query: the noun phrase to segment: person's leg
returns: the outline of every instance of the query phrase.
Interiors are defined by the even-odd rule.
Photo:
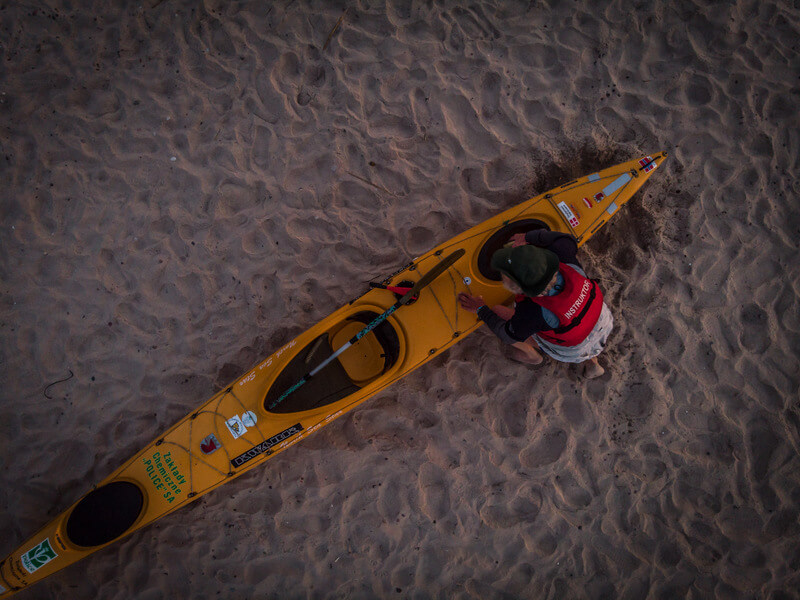
[[[518,361],[534,365],[542,364],[543,358],[539,351],[530,343],[531,339],[530,338],[524,342],[519,342],[512,344],[515,349],[514,358]]]
[[[543,357],[536,349],[532,337],[525,341],[514,343],[513,346],[515,348],[514,359],[524,363],[536,365],[543,363]],[[504,320],[510,320],[515,312],[513,308],[501,305],[496,305],[490,309]]]
[[[581,363],[583,375],[586,379],[592,379],[600,377],[605,373],[605,369],[599,364],[597,356],[604,349],[607,340],[613,328],[614,321],[613,316],[607,305],[604,302],[598,322],[590,335],[593,340],[591,343],[595,348],[587,353],[595,353],[594,357]]]

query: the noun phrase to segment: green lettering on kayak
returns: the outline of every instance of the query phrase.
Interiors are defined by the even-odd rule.
[[[143,457],[142,460],[149,478],[155,489],[162,492],[162,496],[170,503],[174,502],[176,497],[183,492],[181,486],[186,485],[186,481],[175,463],[172,459],[170,452],[166,452],[163,456],[160,452],[154,452],[150,458]]]

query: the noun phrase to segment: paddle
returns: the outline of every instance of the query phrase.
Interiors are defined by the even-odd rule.
[[[402,296],[413,288],[406,286],[388,286],[381,283],[370,282],[370,288],[374,288],[385,289]]]
[[[295,384],[288,389],[278,398],[270,404],[269,409],[272,410],[286,398],[298,389],[354,344],[378,326],[397,310],[415,298],[421,290],[431,283],[465,254],[465,249],[459,249],[446,257],[418,280],[397,302],[371,322],[363,329],[357,333],[347,342],[319,365],[304,376]]]

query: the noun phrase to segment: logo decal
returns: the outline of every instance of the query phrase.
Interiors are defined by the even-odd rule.
[[[649,172],[657,168],[657,165],[650,156],[646,156],[646,157],[639,160],[638,162],[641,167],[643,167],[644,172]]]
[[[214,434],[210,434],[202,440],[200,444],[200,448],[203,453],[207,455],[211,454],[222,447],[222,445],[219,441]]]
[[[605,198],[605,194],[602,192],[598,192],[598,193],[594,195],[594,200],[598,203],[599,203]]]
[[[577,227],[579,224],[579,220],[569,207],[564,202],[560,202],[557,206],[566,219],[572,227]]]
[[[242,423],[247,427],[254,427],[257,421],[257,417],[255,413],[251,411],[249,411],[242,414],[241,417]]]
[[[239,467],[267,451],[281,442],[303,431],[302,425],[298,423],[264,441],[238,456],[232,459],[231,463],[233,467]]]
[[[591,202],[587,197],[583,197],[582,199],[584,204],[589,208],[593,207],[592,206]]]
[[[231,418],[226,421],[226,425],[233,438],[236,439],[245,433],[247,429],[244,425],[240,417],[238,415]]]
[[[58,556],[52,547],[48,538],[21,556],[21,561],[26,570],[31,574]]]
[[[226,425],[232,436],[236,439],[248,431],[248,427],[254,427],[257,421],[257,417],[255,413],[251,411],[247,411],[241,415],[237,415],[227,420]]]

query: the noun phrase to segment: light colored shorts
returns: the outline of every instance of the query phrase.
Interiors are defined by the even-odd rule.
[[[603,350],[607,340],[613,328],[613,316],[608,306],[604,303],[597,323],[586,339],[577,346],[563,346],[551,343],[541,338],[537,335],[532,336],[541,349],[547,354],[558,361],[570,363],[580,363],[598,356]]]

